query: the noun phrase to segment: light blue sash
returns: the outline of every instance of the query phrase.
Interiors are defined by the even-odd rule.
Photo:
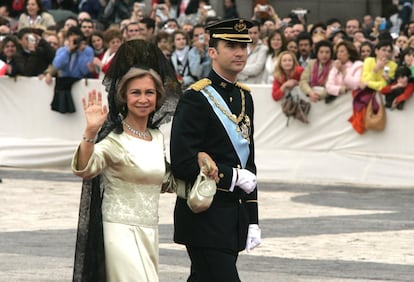
[[[225,115],[214,103],[209,96],[209,95],[204,89],[200,90],[209,102],[215,113],[223,125],[230,139],[241,162],[242,168],[245,168],[248,158],[250,152],[249,148],[249,144],[247,140],[242,137],[241,132],[237,131],[238,126]],[[224,109],[231,113],[231,111],[225,102],[222,98],[212,86],[208,85],[205,89],[221,104]]]

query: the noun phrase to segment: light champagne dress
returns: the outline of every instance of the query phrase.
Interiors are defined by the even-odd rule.
[[[164,149],[163,134],[158,130],[150,130],[152,141],[146,141],[129,135],[125,133],[119,134],[111,133],[103,140],[95,145],[94,151],[85,169],[80,171],[76,169],[78,154],[77,150],[72,161],[72,169],[76,175],[83,177],[90,178],[101,174],[101,180],[104,186],[104,193],[102,205],[102,211],[107,280],[120,282],[127,281],[158,281],[158,210],[160,190],[165,172]]]

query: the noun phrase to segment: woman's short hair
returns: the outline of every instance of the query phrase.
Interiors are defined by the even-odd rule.
[[[164,101],[165,97],[165,90],[161,79],[157,72],[151,69],[147,69],[132,67],[122,78],[119,83],[117,88],[117,92],[115,98],[115,103],[118,111],[125,117],[126,117],[128,109],[125,106],[127,101],[126,94],[128,83],[133,79],[146,77],[150,77],[153,81],[155,85],[157,95],[156,106],[156,111],[160,108]]]
[[[359,53],[354,44],[351,42],[347,40],[343,40],[337,44],[335,50],[336,50],[335,55],[336,56],[338,48],[341,46],[344,46],[347,50],[349,56],[349,60],[352,62],[356,62],[355,61],[360,59]]]

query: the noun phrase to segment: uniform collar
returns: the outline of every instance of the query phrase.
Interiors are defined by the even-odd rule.
[[[231,91],[234,89],[235,85],[236,84],[229,81],[222,77],[218,74],[212,69],[209,74],[208,77],[212,82],[213,85],[220,90],[226,90]]]

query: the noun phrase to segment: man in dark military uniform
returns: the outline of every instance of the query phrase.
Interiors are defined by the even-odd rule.
[[[249,251],[261,243],[261,234],[258,224],[258,210],[256,180],[256,170],[254,149],[253,102],[249,88],[237,82],[237,74],[245,67],[247,56],[247,43],[252,42],[247,32],[253,23],[242,19],[234,19],[215,23],[206,28],[211,33],[208,52],[212,62],[212,70],[207,77],[193,84],[182,96],[177,106],[172,126],[170,150],[171,154],[171,168],[175,177],[193,183],[206,158],[211,165],[208,175],[217,181],[217,190],[210,208],[200,213],[193,213],[188,206],[185,199],[177,197],[174,215],[174,242],[185,245],[191,261],[191,274],[187,281],[225,282],[240,281],[236,265],[239,251],[245,250]]]

